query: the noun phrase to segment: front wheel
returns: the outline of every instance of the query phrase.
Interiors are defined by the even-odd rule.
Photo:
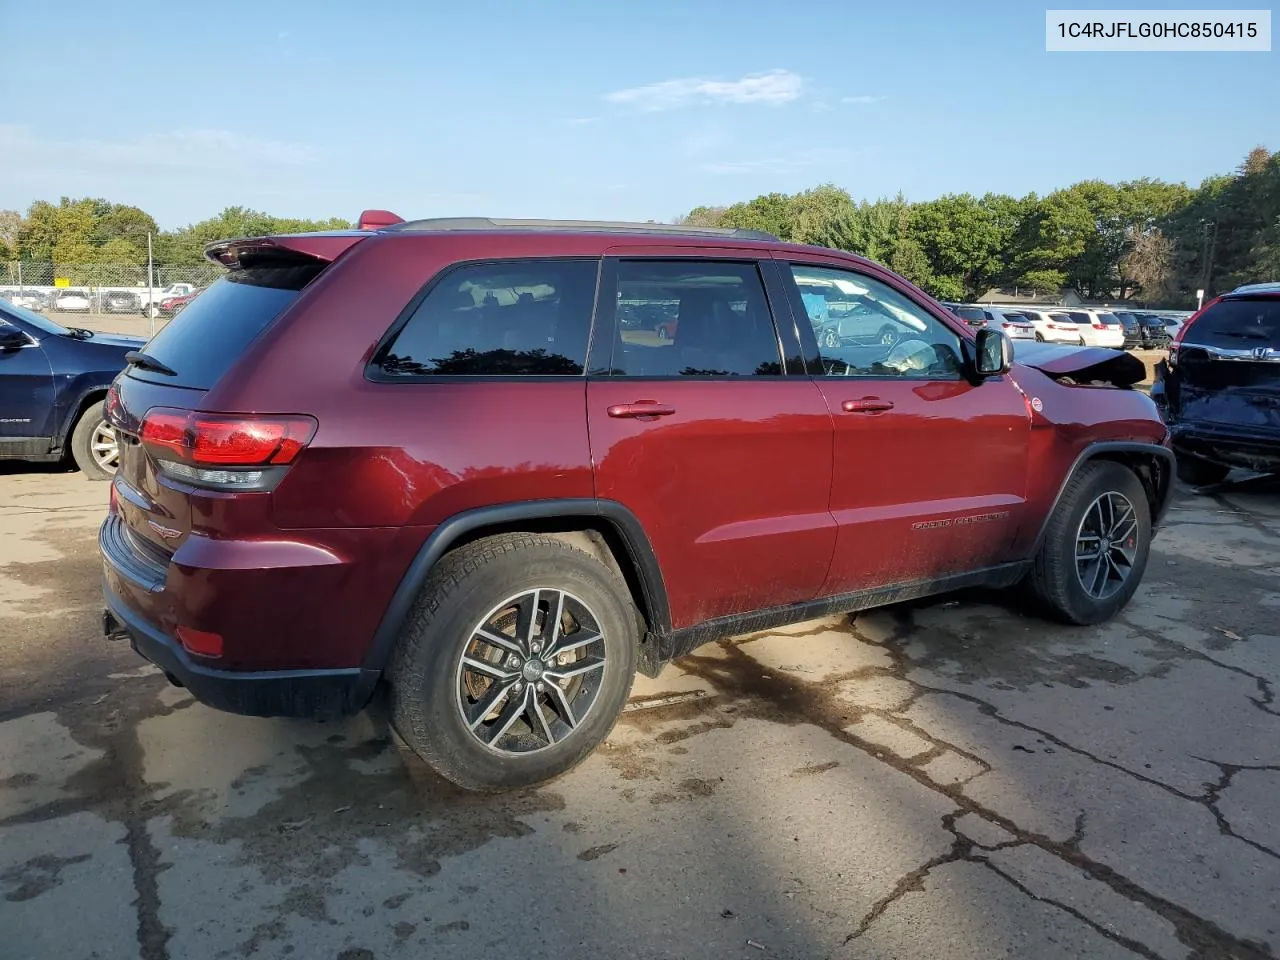
[[[837,349],[842,345],[838,331],[832,328],[828,328],[822,335],[822,346],[829,349]]]
[[[1145,490],[1136,475],[1124,465],[1108,461],[1095,461],[1085,464],[1070,479],[1048,523],[1045,537],[1027,580],[1027,587],[1054,618],[1080,625],[1102,623],[1117,614],[1129,602],[1140,583],[1148,560],[1151,537],[1151,513]]]
[[[512,533],[475,542],[447,555],[432,573],[407,620],[389,670],[393,724],[409,746],[441,776],[468,790],[491,792],[531,787],[564,773],[585,759],[610,732],[628,697],[633,679],[640,621],[626,585],[599,560],[552,537]]]
[[[878,332],[877,337],[880,344],[886,346],[894,346],[900,338],[898,333],[892,326],[884,325]]]
[[[85,410],[76,424],[71,434],[70,451],[77,466],[90,480],[110,480],[117,471],[119,456],[118,440],[111,425],[105,419],[103,402],[99,401]]]

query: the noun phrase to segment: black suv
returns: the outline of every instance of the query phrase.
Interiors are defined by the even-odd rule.
[[[1244,287],[1211,301],[1179,329],[1169,348],[1168,360],[1158,363],[1152,394],[1170,427],[1179,477],[1190,484],[1203,485],[1223,481],[1233,466],[1265,473],[1280,473],[1280,284]]]

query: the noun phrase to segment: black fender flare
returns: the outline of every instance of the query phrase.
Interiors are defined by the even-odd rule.
[[[1049,509],[1046,513],[1031,550],[1032,558],[1038,554],[1046,537],[1049,524],[1064,494],[1068,484],[1077,471],[1090,461],[1099,458],[1106,459],[1111,454],[1134,454],[1153,457],[1163,462],[1165,467],[1158,481],[1152,512],[1152,528],[1157,527],[1166,512],[1172,497],[1175,458],[1171,449],[1159,444],[1136,441],[1097,441],[1089,444],[1079,453],[1064,477]]]
[[[650,631],[657,634],[670,633],[671,624],[667,592],[653,548],[639,520],[630,509],[617,501],[586,498],[566,498],[519,502],[475,508],[453,515],[438,525],[421,547],[402,578],[385,611],[361,665],[361,675],[352,699],[357,706],[366,702],[383,672],[411,607],[432,569],[452,546],[467,535],[479,529],[510,526],[526,520],[600,519],[609,524],[623,545],[627,555],[618,559],[620,563],[629,562],[636,578],[649,623]]]

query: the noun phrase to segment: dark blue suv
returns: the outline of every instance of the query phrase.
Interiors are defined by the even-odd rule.
[[[113,379],[126,364],[125,353],[142,348],[145,339],[64,327],[42,316],[0,298],[0,459],[59,461],[69,457],[91,479],[109,479],[115,472],[119,457],[115,432],[104,419],[103,400]]]

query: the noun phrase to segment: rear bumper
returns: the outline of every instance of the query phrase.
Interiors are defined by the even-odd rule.
[[[312,613],[337,621],[338,608],[312,599],[309,604],[269,604],[256,592],[261,588],[281,590],[282,584],[272,580],[272,571],[258,567],[240,570],[180,569],[176,563],[165,569],[131,547],[118,515],[110,514],[99,529],[99,549],[103,564],[104,632],[109,636],[127,634],[134,649],[209,706],[235,713],[259,716],[327,717],[356,712],[368,701],[379,676],[378,671],[354,666],[311,666],[295,660],[300,669],[227,661],[206,661],[189,653],[174,636],[175,611],[181,611],[175,622],[195,624],[227,636],[229,649],[241,651],[273,643],[299,650],[316,637]],[[332,596],[340,606],[343,597],[318,585],[318,596]],[[260,628],[251,634],[239,625],[256,620]],[[283,572],[292,578],[297,571],[286,568]],[[293,587],[301,592],[304,585],[295,581]],[[191,610],[211,618],[207,623]]]
[[[1200,459],[1224,465],[1266,473],[1280,472],[1280,436],[1269,436],[1259,433],[1247,433],[1236,430],[1199,424],[1175,423],[1171,424],[1171,444],[1176,454]]]
[[[173,681],[186,688],[199,701],[211,707],[233,713],[263,717],[333,717],[358,711],[367,702],[377,678],[359,669],[244,672],[217,670],[195,663],[176,641],[132,611],[104,580],[105,611],[103,621],[104,635],[111,636],[126,633],[135,652],[162,670]]]

